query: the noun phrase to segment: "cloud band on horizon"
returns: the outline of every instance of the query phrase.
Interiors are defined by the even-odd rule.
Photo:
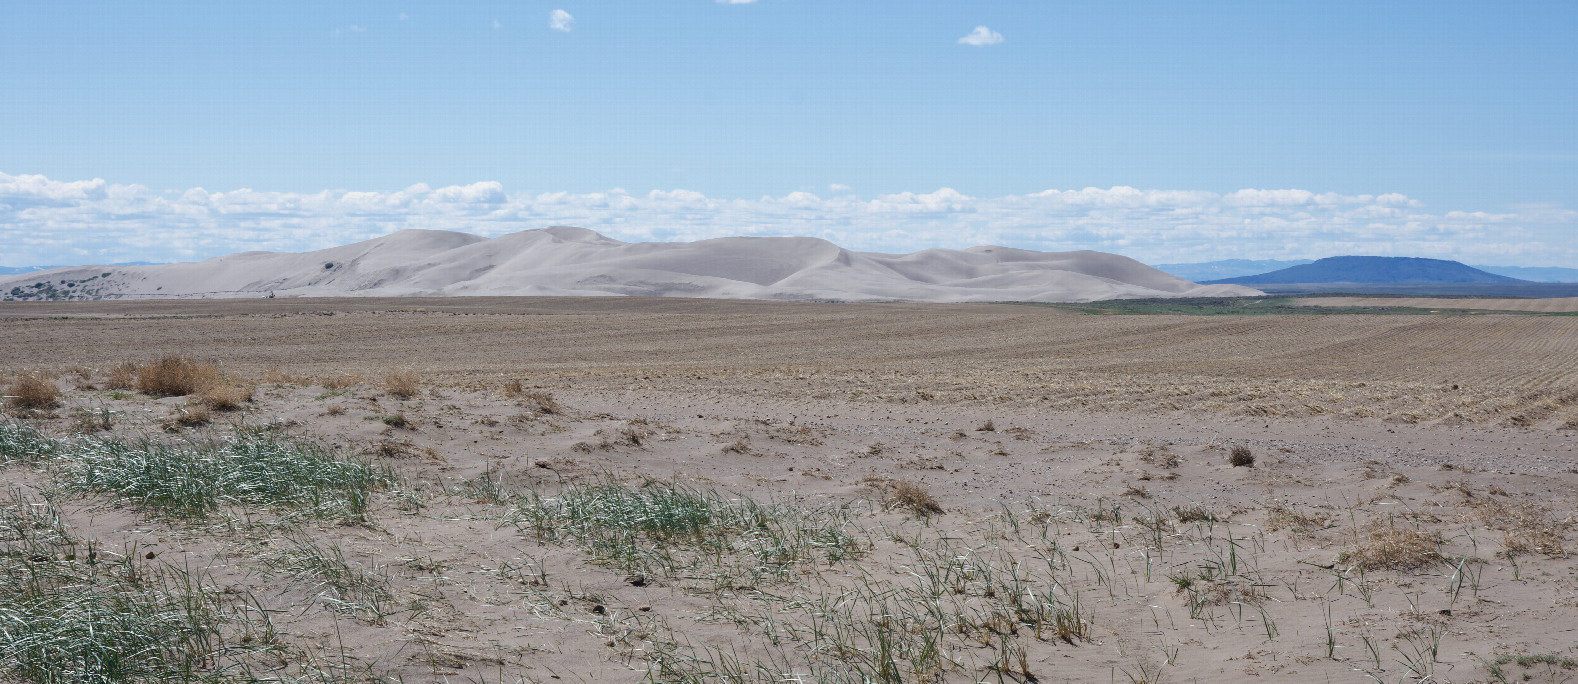
[[[300,251],[330,247],[410,228],[453,230],[491,236],[552,225],[576,225],[628,241],[684,241],[738,235],[798,235],[820,237],[852,250],[893,252],[992,244],[1047,251],[1090,249],[1119,253],[1150,263],[1201,261],[1224,258],[1313,258],[1343,254],[1421,256],[1513,265],[1562,265],[1578,262],[1578,211],[1552,206],[1522,207],[1512,214],[1471,211],[1430,212],[1419,202],[1399,194],[1345,195],[1294,189],[1237,191],[1143,190],[1124,186],[1061,190],[988,198],[968,196],[946,187],[929,193],[902,192],[864,199],[849,193],[825,198],[805,191],[753,199],[723,199],[681,189],[634,194],[619,189],[592,193],[508,193],[497,181],[433,188],[421,183],[395,192],[328,190],[312,193],[189,190],[162,194],[140,185],[111,184],[103,180],[59,181],[40,175],[0,174],[0,236],[6,246],[0,266],[190,260],[249,250]]]

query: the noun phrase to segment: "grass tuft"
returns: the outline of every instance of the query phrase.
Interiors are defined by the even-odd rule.
[[[54,382],[38,374],[25,374],[17,377],[7,388],[6,392],[8,405],[15,408],[32,409],[48,409],[59,405],[60,391]]]
[[[1342,554],[1340,560],[1367,570],[1382,569],[1413,570],[1442,560],[1439,550],[1445,540],[1439,532],[1424,532],[1412,527],[1397,525],[1395,521],[1374,520],[1361,529],[1354,550]]]
[[[254,390],[252,386],[218,383],[214,383],[198,390],[197,395],[200,401],[208,408],[215,411],[232,411],[240,409],[244,404],[253,400]]]
[[[137,365],[130,361],[125,361],[110,369],[106,376],[104,388],[115,390],[129,390],[136,388],[137,370]]]
[[[888,508],[902,508],[910,510],[919,515],[926,516],[944,513],[943,508],[923,485],[912,480],[904,479],[891,484],[885,503]]]
[[[143,506],[180,517],[202,517],[230,504],[261,505],[292,509],[316,517],[343,517],[358,519],[365,514],[369,494],[393,482],[392,473],[361,461],[343,459],[323,446],[267,433],[245,433],[222,442],[199,442],[177,445],[150,442],[130,443],[114,440],[81,440],[62,476],[66,491],[115,494]]]
[[[43,435],[35,428],[25,423],[13,421],[0,422],[0,466],[18,463],[33,463],[50,459],[59,451],[61,446],[59,442]]]
[[[391,395],[403,399],[407,399],[417,396],[420,391],[420,376],[413,371],[403,369],[390,372],[384,377],[384,389]]]
[[[1255,461],[1255,457],[1249,448],[1243,445],[1236,445],[1231,450],[1229,458],[1230,464],[1234,467],[1253,467]]]
[[[136,390],[155,396],[183,396],[190,395],[207,386],[219,383],[222,377],[217,365],[209,362],[200,362],[185,356],[167,355],[137,368],[136,374]]]
[[[70,536],[53,505],[29,501],[18,489],[0,503],[0,635],[0,665],[9,680],[46,683],[105,682],[204,681],[238,664],[237,658],[266,647],[269,635],[258,641],[251,632],[254,627],[267,627],[250,623],[199,573],[169,565],[148,563],[129,552],[114,562],[97,556],[91,544],[87,547],[86,562],[77,561],[79,541]]]

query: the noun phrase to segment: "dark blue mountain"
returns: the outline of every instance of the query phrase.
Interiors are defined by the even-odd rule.
[[[1207,281],[1201,284],[1239,284],[1243,285],[1276,284],[1353,283],[1360,284],[1457,283],[1520,283],[1526,281],[1490,273],[1453,261],[1423,258],[1363,256],[1341,256],[1320,259],[1312,263],[1294,266],[1262,274]]]

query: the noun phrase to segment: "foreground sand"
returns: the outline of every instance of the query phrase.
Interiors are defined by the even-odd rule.
[[[1567,553],[1578,464],[1578,320],[1528,317],[1111,317],[1029,307],[759,304],[746,302],[536,300],[275,302],[176,309],[170,303],[0,308],[6,371],[51,371],[67,397],[53,410],[12,412],[49,433],[176,439],[233,432],[232,422],[322,441],[393,467],[400,481],[374,495],[363,520],[292,519],[288,512],[231,506],[197,522],[106,495],[56,498],[69,529],[112,553],[131,548],[205,571],[211,584],[271,612],[275,646],[254,671],[324,680],[381,677],[420,681],[597,681],[818,678],[905,681],[1413,681],[1564,681],[1577,672],[1578,566]],[[681,485],[779,505],[767,527],[717,525],[716,537],[642,536],[634,549],[551,516],[554,495],[608,482],[649,494]],[[170,352],[210,358],[255,388],[253,400],[196,428],[173,425],[194,400],[106,389],[114,365]],[[30,502],[59,475],[47,464],[4,470]],[[360,590],[304,563],[304,542],[368,580]],[[383,377],[401,367],[422,378],[415,397],[392,396]],[[1229,450],[1243,446],[1256,457],[1252,467],[1229,466]],[[944,510],[927,514],[921,493],[929,493]]]

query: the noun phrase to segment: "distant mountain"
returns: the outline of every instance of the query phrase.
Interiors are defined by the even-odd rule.
[[[659,296],[743,299],[955,302],[1028,301],[1071,302],[1126,298],[1256,296],[1261,291],[1234,285],[1203,286],[1163,273],[1127,257],[1093,251],[1043,252],[982,245],[962,250],[933,249],[902,255],[853,252],[821,239],[805,237],[736,237],[677,243],[626,243],[577,227],[550,227],[491,238],[448,231],[408,230],[354,244],[306,253],[243,252],[195,263],[143,266],[82,266],[0,278],[0,300],[142,299],[183,297],[479,295],[502,296]]]
[[[1578,269],[1558,267],[1527,267],[1474,265],[1475,268],[1491,273],[1539,283],[1578,283]]]
[[[1357,284],[1464,283],[1513,283],[1526,282],[1519,279],[1486,272],[1455,261],[1406,257],[1342,256],[1319,259],[1312,263],[1294,266],[1267,273],[1215,280],[1208,284],[1239,284],[1243,285],[1278,284],[1352,283]]]
[[[1167,273],[1191,281],[1200,282],[1265,273],[1292,266],[1313,263],[1309,259],[1293,260],[1282,260],[1268,259],[1262,260],[1229,259],[1207,262],[1158,264],[1152,267]]]
[[[16,267],[0,266],[0,275],[16,275],[46,270],[61,268],[65,268],[65,265],[47,265],[43,266],[26,266]],[[131,262],[119,262],[110,265],[119,266],[144,265],[155,265],[161,262],[137,261]]]
[[[59,268],[61,266],[34,266],[12,267],[0,266],[0,275],[14,275],[55,268]]]

